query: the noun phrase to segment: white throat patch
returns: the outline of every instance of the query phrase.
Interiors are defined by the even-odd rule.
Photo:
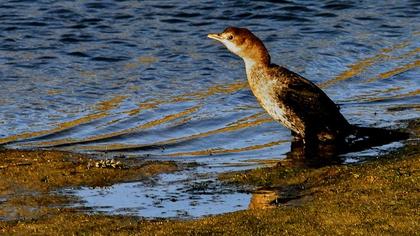
[[[237,54],[241,51],[241,48],[237,47],[235,44],[228,40],[222,40],[222,42],[228,49],[229,50],[234,53]]]
[[[245,65],[246,72],[248,77],[249,77],[253,67],[255,65],[255,61],[249,58],[243,58]]]
[[[240,51],[242,50],[241,48],[236,46],[235,44],[228,40],[225,39],[221,41],[227,48],[229,50],[235,54],[239,56]],[[255,64],[255,61],[249,58],[243,58],[243,59],[245,63],[246,70],[247,76],[249,76],[252,69]]]

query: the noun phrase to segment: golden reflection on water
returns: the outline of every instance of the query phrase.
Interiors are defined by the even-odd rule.
[[[134,69],[142,65],[145,65],[154,63],[158,61],[158,58],[157,58],[153,56],[139,56],[136,61],[125,64],[124,69],[127,70]]]
[[[248,83],[245,79],[244,81],[239,81],[229,84],[220,85],[220,84],[212,86],[204,90],[191,93],[182,94],[177,96],[171,97],[169,100],[165,101],[163,100],[158,102],[152,103],[149,105],[153,105],[156,103],[162,104],[167,103],[173,103],[191,101],[202,100],[214,95],[221,94],[231,94],[243,89],[248,88]]]
[[[201,106],[194,106],[183,111],[165,116],[165,117],[147,122],[146,123],[135,127],[122,130],[115,132],[107,133],[86,138],[82,140],[74,139],[63,139],[45,142],[37,143],[37,146],[45,147],[62,145],[66,144],[76,144],[81,142],[85,143],[86,142],[91,142],[110,138],[139,131],[163,124],[170,121],[187,115],[195,112],[199,110]]]
[[[387,111],[392,112],[398,112],[403,110],[407,110],[411,109],[416,111],[420,111],[420,104],[399,104],[394,106],[393,106],[389,108],[387,108]]]
[[[170,139],[163,141],[150,144],[124,144],[118,143],[103,145],[83,146],[79,148],[87,150],[104,151],[116,151],[120,150],[141,148],[155,146],[162,146],[174,144],[208,136],[222,133],[231,132],[250,127],[259,125],[273,120],[270,118],[261,118],[248,122],[244,122],[231,125],[221,128],[200,133],[182,137]]]
[[[382,101],[395,99],[412,97],[415,96],[420,95],[420,89],[419,89],[405,93],[398,94],[390,96],[386,96],[368,97],[361,97],[357,100],[359,101],[366,102],[378,102]]]
[[[66,130],[77,126],[86,123],[109,116],[109,111],[117,108],[129,96],[118,95],[94,105],[93,108],[100,112],[86,115],[80,118],[70,121],[57,124],[55,128],[51,129],[32,132],[28,132],[10,136],[4,138],[0,138],[0,144],[4,144],[20,140],[43,136]],[[237,91],[246,87],[247,83],[245,82],[236,82],[228,85],[215,85],[205,90],[193,93],[176,96],[168,100],[154,100],[141,103],[138,108],[127,111],[125,112],[129,115],[135,115],[142,110],[156,108],[163,104],[205,99],[206,97],[222,93],[232,93]],[[117,132],[105,134],[86,139],[86,140],[91,141],[107,138],[119,135],[139,129],[145,129],[180,117],[185,115],[183,111],[165,118],[157,120],[147,123],[142,126],[124,130]],[[66,139],[66,141],[58,140],[55,142],[47,142],[41,143],[47,145],[59,145],[67,143],[79,142],[79,140],[71,139]],[[194,107],[192,110],[197,111],[200,107]],[[191,109],[188,110],[191,114]]]
[[[387,97],[384,99],[392,99],[399,98],[410,97],[420,95],[420,89],[419,89],[409,92],[401,94],[398,94],[391,97]],[[380,97],[379,99],[381,99]]]
[[[238,91],[248,87],[248,83],[244,80],[245,81],[241,81],[230,84],[224,85],[216,85],[211,87],[207,90],[201,92],[193,93],[189,94],[189,96],[199,99],[204,99],[210,96],[217,94],[230,94]]]
[[[241,118],[233,122],[228,124],[229,125],[237,125],[248,121],[251,120],[259,119],[261,116],[267,114],[263,111],[259,112],[258,112],[252,115]]]
[[[352,96],[350,99],[344,100],[339,101],[343,103],[348,102],[362,102],[369,101],[370,98],[374,98],[380,96],[384,94],[396,92],[405,88],[401,87],[390,87],[392,88],[377,89],[369,91],[366,93],[361,94]]]
[[[65,122],[58,124],[55,128],[47,130],[43,130],[34,132],[28,132],[10,136],[4,138],[0,138],[0,144],[4,144],[23,139],[27,139],[46,135],[51,134],[65,130],[75,126],[95,120],[106,116],[106,114],[102,113],[98,113],[94,114],[90,114],[81,118],[67,122]]]
[[[220,148],[214,149],[201,150],[197,151],[185,152],[173,153],[167,156],[171,156],[175,157],[180,156],[196,156],[211,155],[215,155],[229,153],[237,153],[246,151],[250,151],[257,150],[261,149],[278,145],[284,143],[286,143],[290,140],[278,140],[280,141],[276,141],[263,144],[248,146],[240,148],[230,149],[224,149]]]
[[[367,58],[357,62],[354,64],[349,66],[349,69],[343,72],[334,78],[321,83],[318,85],[322,88],[326,88],[331,86],[339,82],[341,82],[360,74],[364,71],[369,67],[376,63],[387,55],[383,54],[379,54],[372,57]]]
[[[366,81],[367,82],[373,82],[380,79],[386,79],[398,74],[402,73],[411,69],[413,69],[417,67],[420,67],[420,60],[416,60],[416,61],[404,65],[400,67],[395,68],[391,70],[380,74],[376,77],[371,78]]]
[[[151,109],[159,107],[160,105],[178,103],[182,102],[195,101],[202,100],[214,95],[223,94],[231,94],[248,87],[247,81],[241,81],[239,82],[235,82],[230,84],[222,85],[217,85],[211,86],[205,90],[199,91],[192,93],[187,93],[171,97],[168,99],[152,99],[145,102],[139,104],[139,109]]]
[[[51,95],[56,95],[64,93],[63,92],[63,90],[61,89],[51,89],[47,91],[47,94],[53,96]]]
[[[109,115],[109,111],[119,106],[122,101],[127,97],[125,96],[115,96],[109,100],[103,101],[95,105],[94,108],[100,112],[89,114],[77,119],[57,124],[55,128],[51,129],[38,131],[34,132],[28,132],[10,136],[4,138],[0,138],[0,144],[4,144],[23,139],[27,139],[51,134],[66,130],[77,126],[86,123],[103,118]]]
[[[92,71],[82,70],[80,72],[79,70],[79,75],[84,78],[93,78],[97,77],[97,76],[96,72]]]
[[[95,105],[96,110],[104,112],[112,110],[116,108],[121,104],[123,100],[124,100],[129,96],[117,95],[119,96],[115,96],[108,100],[102,101]]]
[[[201,100],[213,95],[224,93],[233,93],[247,87],[247,81],[244,82],[237,82],[225,85],[216,85],[204,90],[193,93],[180,95],[167,100],[155,100],[149,101],[139,104],[139,108],[134,109],[124,112],[129,115],[137,115],[141,110],[157,108],[161,105],[171,103],[175,103],[196,100]],[[133,128],[126,129],[116,132],[109,133],[95,136],[83,139],[83,142],[97,141],[103,139],[115,137],[121,135],[131,133],[143,129],[145,129],[165,123],[199,110],[201,106],[196,106],[181,112],[161,118]],[[119,103],[127,97],[125,96],[116,96],[110,100],[104,101],[96,105],[96,109],[101,111],[106,110],[115,109]],[[43,146],[41,147],[78,143],[82,140],[74,139],[62,139],[60,140],[38,143],[37,146]],[[30,137],[40,136],[44,134],[38,135],[36,134]],[[117,145],[119,150],[120,145]],[[117,122],[113,120],[112,123]],[[172,141],[168,142],[172,144]]]
[[[410,45],[410,43],[406,41],[392,46],[391,47],[382,49],[379,53],[371,57],[366,58],[348,66],[348,69],[343,72],[334,78],[330,80],[324,81],[318,85],[322,88],[326,88],[331,86],[339,82],[344,81],[360,74],[367,70],[370,67],[374,65],[384,61],[399,60],[409,58],[415,56],[420,52],[420,48],[416,48],[408,52],[398,56],[392,56],[388,54],[394,52],[399,49],[403,49]],[[380,74],[380,75],[374,78],[367,80],[367,82],[372,82],[378,79],[383,79],[388,78],[394,75],[408,70],[419,66],[418,61],[407,64],[405,66],[393,69],[388,72]]]

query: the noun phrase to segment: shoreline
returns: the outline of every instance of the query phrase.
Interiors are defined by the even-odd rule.
[[[350,234],[415,234],[420,228],[420,216],[417,212],[420,200],[417,194],[420,190],[420,149],[418,140],[420,127],[418,120],[410,122],[408,129],[416,137],[397,150],[362,163],[342,165],[334,165],[317,168],[294,167],[279,165],[245,171],[222,174],[218,178],[226,183],[244,187],[251,186],[255,189],[249,208],[241,211],[191,220],[169,219],[156,219],[150,220],[139,217],[106,215],[99,213],[88,213],[64,206],[79,201],[73,197],[54,194],[54,190],[66,187],[89,186],[107,186],[117,183],[131,181],[140,181],[157,174],[177,171],[183,168],[179,163],[171,161],[149,161],[126,158],[116,158],[114,164],[95,164],[101,162],[95,156],[57,151],[42,151],[0,150],[0,233],[13,234],[31,234],[60,235],[75,232],[105,234],[114,233],[123,235],[134,234],[169,235],[206,233],[211,234],[223,233],[252,235],[259,234]]]
[[[123,182],[140,181],[161,173],[168,173],[180,170],[182,166],[172,161],[153,161],[141,160],[133,158],[117,158],[110,160],[100,159],[98,155],[77,154],[72,152],[44,150],[12,150],[4,149],[0,151],[0,199],[2,199],[0,206],[0,220],[24,220],[41,218],[46,215],[58,205],[65,206],[79,201],[73,197],[54,193],[55,190],[72,187],[104,187]],[[63,210],[65,207],[56,207],[56,210]]]

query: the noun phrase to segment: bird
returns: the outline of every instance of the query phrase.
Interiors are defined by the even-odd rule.
[[[267,49],[261,40],[247,28],[227,27],[222,33],[213,33],[206,35],[210,38],[221,42],[229,51],[243,59],[245,66],[247,79],[252,92],[260,104],[272,118],[280,123],[290,130],[294,140],[300,140],[304,143],[313,142],[319,142],[326,143],[344,139],[353,129],[353,127],[342,114],[339,107],[319,87],[309,80],[298,74],[284,67],[272,63],[270,55]]]

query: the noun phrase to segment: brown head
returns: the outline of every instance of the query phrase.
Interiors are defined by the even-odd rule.
[[[267,50],[261,40],[252,33],[252,32],[245,28],[227,27],[222,33],[214,34],[208,34],[208,37],[219,41],[225,45],[231,52],[243,58],[247,67],[250,66],[252,67],[255,64],[266,65],[270,65],[270,56]]]

